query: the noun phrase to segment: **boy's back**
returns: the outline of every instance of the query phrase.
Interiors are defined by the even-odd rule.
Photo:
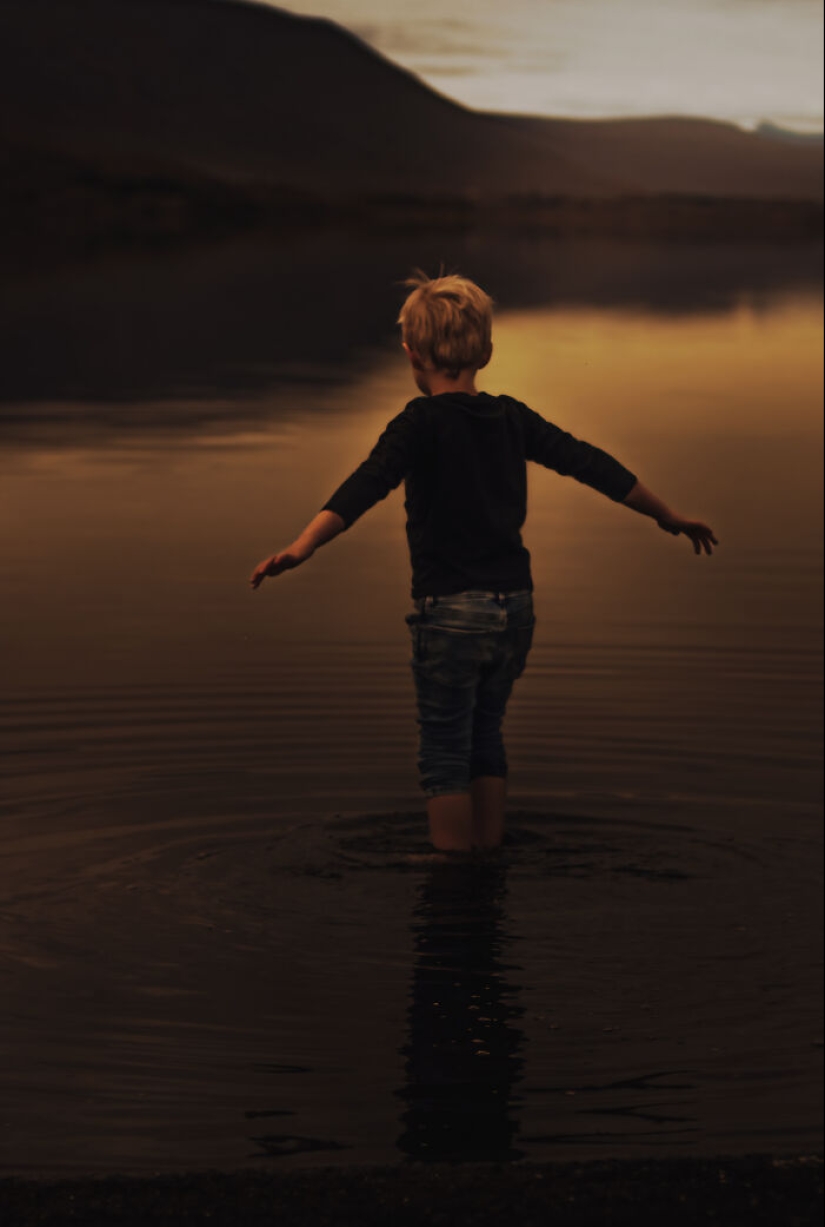
[[[617,501],[624,500],[637,478],[611,456],[559,429],[513,397],[483,393],[448,392],[414,399],[388,425],[368,457],[323,506],[342,517],[347,527],[404,479],[413,598],[482,589],[504,592],[532,588],[529,554],[520,537],[527,511],[526,461],[531,460],[582,481]]]

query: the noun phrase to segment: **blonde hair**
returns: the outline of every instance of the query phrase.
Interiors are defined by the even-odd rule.
[[[455,378],[462,369],[471,368],[478,369],[488,359],[491,342],[493,300],[474,282],[458,274],[441,275],[432,279],[419,268],[401,284],[413,288],[403,305],[397,322],[401,325],[403,340],[423,361]]]

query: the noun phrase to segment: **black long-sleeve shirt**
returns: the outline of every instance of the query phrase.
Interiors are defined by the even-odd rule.
[[[386,427],[366,460],[343,482],[322,508],[339,514],[347,527],[404,480],[408,539],[412,568],[412,598],[447,594],[473,589],[503,592],[532,588],[529,553],[522,543],[521,532],[527,513],[526,461],[533,461],[588,485],[616,501],[624,500],[637,478],[608,453],[572,436],[513,398],[504,395],[445,393],[415,398]]]

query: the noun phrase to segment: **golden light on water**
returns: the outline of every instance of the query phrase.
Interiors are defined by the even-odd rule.
[[[400,346],[397,356],[378,353],[352,384],[274,389],[260,397],[279,416],[272,426],[222,437],[202,435],[172,443],[148,432],[128,446],[53,451],[47,445],[6,459],[0,544],[10,564],[12,596],[2,617],[4,635],[15,644],[14,673],[110,669],[201,668],[205,657],[229,660],[255,650],[255,634],[333,642],[393,633],[408,601],[409,579],[401,488],[297,572],[269,582],[253,597],[245,590],[248,573],[259,558],[288,544],[371,448],[387,421],[416,393]],[[821,306],[801,298],[765,312],[748,305],[718,316],[551,309],[500,311],[495,322],[493,362],[479,377],[479,387],[515,394],[556,424],[613,453],[678,511],[708,519],[723,543],[720,552],[699,571],[685,544],[661,534],[648,522],[576,483],[530,465],[529,512],[524,537],[533,553],[536,585],[553,591],[554,616],[573,627],[593,623],[588,603],[623,596],[628,634],[635,618],[646,621],[638,584],[655,589],[665,572],[701,618],[708,585],[725,582],[712,599],[732,611],[743,598],[730,572],[751,557],[768,571],[788,548],[814,551],[820,538],[821,425]],[[56,592],[61,615],[59,629],[53,624]]]
[[[812,303],[790,302],[766,312],[746,303],[720,316],[645,316],[594,310],[508,313],[497,321],[495,362],[479,382],[493,390],[518,387],[520,396],[547,417],[562,416],[566,429],[605,431],[617,439],[652,430],[655,436],[698,433],[747,436],[811,432],[817,422],[816,398],[821,382],[822,327],[820,310]]]

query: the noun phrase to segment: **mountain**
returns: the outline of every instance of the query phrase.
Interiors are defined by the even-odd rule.
[[[487,192],[496,187],[593,193],[614,188],[599,176],[559,157],[551,167],[533,135],[516,133],[495,118],[479,116],[442,97],[341,28],[324,20],[298,17],[263,5],[195,0],[1,0],[0,11],[0,135],[99,160],[114,168],[181,168],[236,183],[274,184],[337,195],[375,191],[437,193]]]
[[[822,148],[825,136],[822,132],[801,132],[789,129],[764,121],[757,126],[756,133],[763,138]]]
[[[236,198],[315,200],[331,203],[382,197],[481,203],[528,197],[602,201],[661,194],[775,201],[821,201],[822,148],[768,140],[721,123],[675,118],[623,121],[571,121],[474,112],[440,95],[339,26],[322,19],[300,17],[266,5],[218,0],[0,0],[0,153],[12,207],[20,214],[27,200],[38,201],[69,180],[88,214],[90,194],[150,185],[188,184],[193,192],[217,185]]]

